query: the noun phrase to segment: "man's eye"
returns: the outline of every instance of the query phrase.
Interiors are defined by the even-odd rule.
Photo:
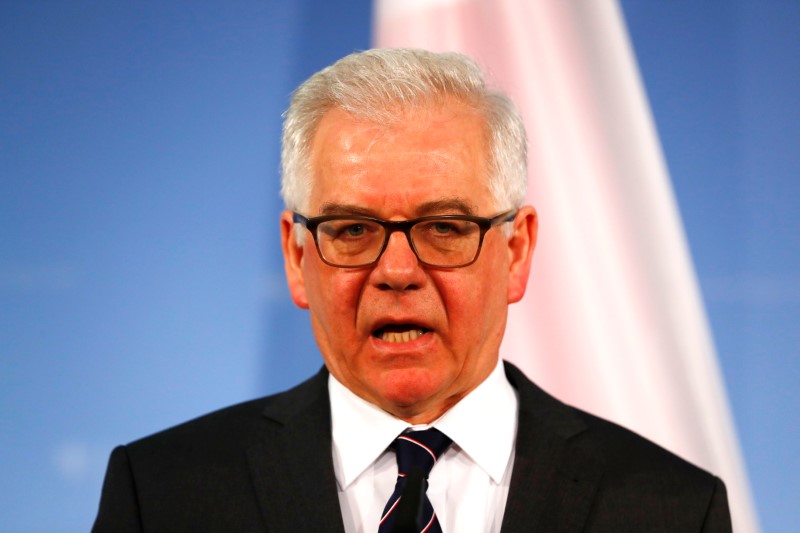
[[[355,237],[363,235],[365,232],[365,227],[361,224],[352,224],[347,226],[343,229],[342,233],[346,235],[346,236]]]
[[[348,241],[361,240],[367,238],[371,235],[375,235],[380,229],[380,227],[365,221],[347,220],[340,221],[336,220],[327,222],[320,225],[318,230],[320,235],[329,240]]]
[[[444,235],[453,232],[456,228],[451,223],[445,222],[434,222],[431,226],[433,231],[438,234]]]
[[[463,221],[453,220],[434,220],[420,226],[420,230],[432,237],[459,237],[468,234],[470,229],[469,224]]]

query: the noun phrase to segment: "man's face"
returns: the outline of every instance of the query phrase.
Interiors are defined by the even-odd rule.
[[[291,236],[291,213],[285,212],[282,217],[283,242],[289,286],[296,305],[309,308],[313,331],[328,370],[355,394],[412,423],[433,421],[484,380],[495,366],[505,326],[508,303],[520,299],[525,289],[536,228],[535,213],[529,206],[517,215],[511,240],[498,227],[487,232],[478,261],[466,267],[450,269],[421,266],[402,232],[393,233],[379,262],[367,268],[336,268],[321,262],[310,233],[299,247]],[[399,123],[389,126],[367,122],[336,108],[322,118],[312,144],[313,183],[306,217],[334,214],[367,215],[388,220],[403,220],[427,215],[470,214],[486,217],[498,214],[488,187],[488,144],[482,118],[460,105],[451,104],[443,107],[407,112]]]

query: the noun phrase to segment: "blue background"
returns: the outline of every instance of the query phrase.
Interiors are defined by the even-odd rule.
[[[134,2],[6,0],[0,4],[0,421],[0,532],[87,531],[94,517],[107,456],[112,447],[224,405],[289,387],[320,366],[304,313],[293,308],[284,285],[277,224],[280,115],[293,88],[315,70],[370,42],[370,5],[364,0],[313,0],[286,2]],[[622,4],[663,143],[707,307],[764,530],[787,531],[800,521],[794,498],[800,493],[799,365],[796,354],[800,341],[799,143],[800,139],[800,3],[791,0],[706,2],[622,0]]]

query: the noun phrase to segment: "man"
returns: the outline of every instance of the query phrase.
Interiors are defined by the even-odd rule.
[[[479,69],[464,56],[407,50],[375,50],[351,55],[311,77],[295,93],[284,125],[282,242],[288,283],[294,303],[309,310],[312,327],[325,367],[317,376],[285,393],[228,408],[113,451],[94,531],[643,531],[727,531],[731,529],[724,483],[625,429],[559,403],[498,357],[508,306],[524,295],[537,231],[536,211],[524,204],[526,176],[525,130],[518,114],[505,96],[486,89]]]

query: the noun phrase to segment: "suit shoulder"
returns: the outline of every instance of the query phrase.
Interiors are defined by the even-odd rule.
[[[302,428],[304,420],[323,420],[327,398],[325,374],[320,374],[286,392],[234,405],[197,418],[117,448],[111,456],[96,530],[113,531],[123,530],[120,520],[126,519],[128,524],[137,523],[152,531],[250,531],[263,529],[262,513],[256,493],[252,489],[254,481],[268,474],[253,467],[253,461],[264,461],[284,440],[275,437],[282,433],[281,425],[294,418]]]
[[[683,483],[693,483],[712,488],[716,481],[713,475],[652,441],[623,426],[573,407],[568,408],[585,424],[586,430],[575,436],[576,444],[597,450],[602,456],[610,469],[623,475],[658,477],[664,483],[671,479]]]
[[[530,422],[527,427],[532,431],[543,430],[564,440],[568,449],[590,455],[602,461],[612,470],[622,474],[652,472],[656,475],[669,474],[676,476],[684,476],[713,484],[713,476],[648,439],[616,423],[563,403],[533,383],[519,369],[506,362],[507,377],[519,394],[521,410],[525,411]]]
[[[230,447],[241,448],[248,445],[258,438],[261,429],[270,419],[279,421],[283,417],[291,417],[309,403],[318,399],[319,395],[325,392],[326,374],[322,373],[286,391],[222,408],[132,442],[126,446],[133,456],[146,457],[152,454],[162,454],[168,450],[185,453],[201,449],[218,451]]]
[[[624,492],[634,500],[640,497],[663,495],[668,498],[673,494],[701,501],[710,498],[717,491],[724,490],[724,485],[717,477],[629,429],[610,421],[563,403],[534,384],[512,365],[506,364],[507,377],[518,391],[520,400],[520,431],[535,432],[540,431],[563,443],[563,461],[560,466],[569,474],[580,478],[588,471],[596,471],[602,478],[601,485],[608,489],[607,493]]]
[[[582,514],[586,516],[587,531],[731,531],[725,486],[720,479],[634,432],[617,424],[563,403],[542,390],[511,365],[506,365],[507,376],[519,393],[520,411],[517,456],[534,450],[549,449],[550,463],[538,466],[550,472],[549,482],[553,489],[543,521],[555,524]],[[515,483],[525,487],[531,480],[527,477],[519,477]],[[529,455],[528,464],[537,464],[538,458]],[[533,476],[537,470],[531,469],[527,473]]]
[[[587,450],[601,458],[600,490],[594,503],[592,520],[595,525],[606,524],[613,530],[623,530],[631,524],[641,524],[633,530],[664,531],[710,531],[731,532],[731,527],[726,488],[721,479],[655,443],[624,427],[580,410],[574,409],[574,414],[586,424],[586,430],[576,435],[568,445],[574,450]]]

